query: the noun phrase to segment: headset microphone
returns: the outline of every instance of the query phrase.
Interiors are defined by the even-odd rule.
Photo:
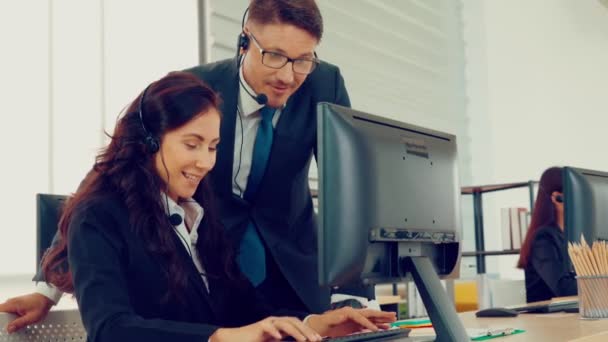
[[[183,220],[181,216],[179,214],[175,213],[168,217],[169,221],[173,226],[177,226],[181,224]]]
[[[239,77],[239,81],[242,87],[249,96],[253,99],[259,104],[261,105],[265,105],[268,101],[268,96],[262,93],[258,94],[257,96],[251,93],[243,83],[240,76]]]
[[[265,94],[261,93],[257,95],[255,99],[259,105],[264,105],[268,102],[268,98]]]

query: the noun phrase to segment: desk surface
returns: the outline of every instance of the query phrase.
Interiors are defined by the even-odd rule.
[[[526,330],[526,332],[521,334],[517,334],[504,339],[506,341],[568,341],[579,338],[598,334],[602,332],[608,331],[608,319],[596,320],[582,320],[578,313],[527,314],[523,313],[516,317],[502,318],[477,318],[474,312],[467,312],[460,315],[466,328],[490,328],[509,327]]]
[[[608,341],[608,319],[596,320],[582,320],[578,313],[568,313],[532,314],[523,313],[516,317],[494,318],[477,318],[474,311],[459,314],[465,328],[489,328],[493,329],[502,328],[512,328],[525,330],[524,333],[503,337],[494,341],[516,342],[521,341],[568,341],[585,342]],[[413,329],[411,339],[400,339],[395,341],[428,341],[428,329],[424,330]]]
[[[502,338],[496,341],[514,342],[519,341],[569,341],[585,337],[597,336],[608,331],[608,319],[598,320],[582,320],[577,313],[528,314],[523,313],[516,317],[502,318],[477,318],[474,311],[459,314],[466,328],[493,328],[508,327],[526,330],[524,333]],[[34,286],[29,277],[19,277],[11,279],[3,278],[0,282],[0,303],[8,298],[34,291]],[[73,297],[64,295],[60,303],[53,309],[75,309],[77,305]],[[404,339],[405,341],[416,340],[427,340],[423,339]],[[587,340],[583,341],[596,341],[596,339]]]

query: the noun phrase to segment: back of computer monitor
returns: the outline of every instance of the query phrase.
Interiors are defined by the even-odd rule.
[[[461,234],[457,164],[456,138],[452,135],[364,113],[345,107],[324,103],[318,105],[319,223],[319,278],[321,285],[340,285],[359,279],[372,283],[397,282],[407,275],[401,262],[403,256],[427,256],[441,278],[458,276],[460,250],[459,243]]]
[[[568,241],[579,242],[582,234],[587,242],[591,242],[598,239],[603,240],[608,240],[608,172],[597,171],[571,167],[563,167],[564,215],[565,231]]]
[[[66,196],[49,194],[37,194],[36,197],[37,217],[36,252],[37,272],[39,269],[41,260],[45,252],[51,245],[54,236],[57,230],[62,208],[67,197]]]

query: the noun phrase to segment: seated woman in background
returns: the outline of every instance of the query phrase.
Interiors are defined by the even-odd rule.
[[[191,74],[177,71],[168,75],[146,88],[117,123],[109,145],[98,155],[93,169],[64,208],[60,223],[61,243],[46,256],[43,262],[46,279],[63,291],[74,292],[84,324],[90,341],[246,341],[263,341],[291,336],[297,340],[319,341],[322,335],[334,336],[351,333],[365,328],[375,330],[394,320],[395,314],[372,310],[342,309],[308,317],[305,324],[298,318],[283,315],[304,317],[306,313],[273,312],[257,296],[254,288],[240,272],[217,215],[209,182],[205,177],[215,164],[220,127],[219,99],[212,90]],[[64,268],[66,257],[69,262],[69,270]]]
[[[517,267],[525,269],[526,297],[528,302],[547,300],[556,297],[577,295],[577,286],[574,272],[568,268],[569,263],[566,248],[567,243],[564,232],[564,212],[562,188],[562,167],[553,167],[546,170],[541,177],[530,225],[520,251],[520,256]]]

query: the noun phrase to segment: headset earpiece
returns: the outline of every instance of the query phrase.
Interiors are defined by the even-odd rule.
[[[249,46],[249,39],[248,35],[243,32],[242,31],[239,35],[237,49],[238,49],[237,53],[240,54],[240,51],[243,50],[247,50]]]
[[[241,54],[242,49],[244,51],[248,50],[249,44],[249,38],[247,34],[245,32],[245,21],[247,14],[249,10],[249,7],[247,7],[243,14],[241,24],[241,32],[238,37],[237,44],[237,49],[236,54],[237,58],[237,62],[240,67],[240,58],[238,58]]]
[[[139,103],[138,109],[138,113],[140,120],[145,136],[143,142],[145,146],[148,153],[153,154],[159,151],[160,147],[159,140],[150,133],[147,129],[144,122],[143,115],[144,110],[143,106],[145,97],[147,92],[150,85],[148,85],[144,90],[141,96]]]
[[[556,202],[561,203],[563,203],[563,196],[559,194],[558,193],[555,197]]]
[[[145,137],[144,142],[146,146],[148,153],[153,154],[159,151],[160,147],[158,140],[150,135],[149,135]]]

